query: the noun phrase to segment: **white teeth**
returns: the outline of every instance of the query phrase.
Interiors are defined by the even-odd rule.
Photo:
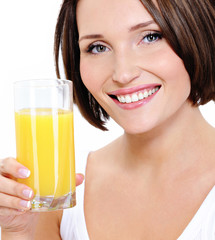
[[[146,90],[143,94],[144,98],[147,98],[148,96],[148,92]]]
[[[125,103],[126,101],[124,96],[117,96],[118,101],[122,103]]]
[[[153,94],[160,89],[158,88],[160,87],[156,87],[152,89],[151,89],[147,91],[148,90],[144,90],[144,92],[133,93],[132,95],[121,95],[117,96],[118,101],[122,103],[129,103],[136,102],[143,99],[148,97]]]
[[[141,100],[144,98],[143,93],[141,91],[138,95],[138,99]]]
[[[132,101],[131,97],[128,95],[126,95],[125,98],[125,102],[127,103],[131,103]]]
[[[121,102],[124,103],[125,103],[125,97],[123,96],[121,96]]]
[[[132,94],[131,100],[133,101],[131,102],[137,102],[139,100],[137,94],[133,93],[135,94]]]

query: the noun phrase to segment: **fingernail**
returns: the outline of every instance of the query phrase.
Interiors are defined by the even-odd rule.
[[[19,172],[19,176],[25,178],[29,177],[30,175],[30,170],[29,170],[25,168],[21,168],[17,171]]]
[[[20,206],[24,207],[25,208],[30,208],[31,204],[30,201],[21,200],[20,202]]]
[[[77,176],[81,182],[82,181],[84,180],[84,175],[82,174],[77,174]]]
[[[23,195],[28,198],[30,199],[32,197],[33,193],[33,191],[29,189],[24,189],[23,191]]]

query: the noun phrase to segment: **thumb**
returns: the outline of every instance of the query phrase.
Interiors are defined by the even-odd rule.
[[[77,173],[76,176],[76,186],[78,186],[83,183],[84,179],[84,175],[80,173]]]

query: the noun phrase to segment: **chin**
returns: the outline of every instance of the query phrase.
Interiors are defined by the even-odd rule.
[[[157,126],[154,122],[149,120],[150,121],[144,121],[144,120],[140,122],[128,123],[120,124],[123,129],[124,129],[125,133],[132,135],[140,135],[148,133],[154,130]]]

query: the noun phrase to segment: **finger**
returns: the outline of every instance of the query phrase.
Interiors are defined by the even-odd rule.
[[[23,184],[17,182],[11,179],[7,178],[4,177],[0,175],[0,192],[3,193],[8,194],[6,195],[11,195],[19,197],[23,199],[29,200],[33,198],[33,190],[27,186]]]
[[[78,186],[83,183],[84,179],[84,175],[80,173],[76,174],[76,186]]]
[[[30,176],[30,170],[28,169],[24,166],[18,162],[17,161],[16,159],[9,157],[11,158],[0,159],[0,173],[4,174],[8,174],[15,177],[16,178],[26,178]]]
[[[31,208],[31,204],[30,201],[23,199],[22,199],[12,196],[2,193],[0,193],[0,206],[3,207],[15,209],[23,210],[25,211],[30,209]]]

